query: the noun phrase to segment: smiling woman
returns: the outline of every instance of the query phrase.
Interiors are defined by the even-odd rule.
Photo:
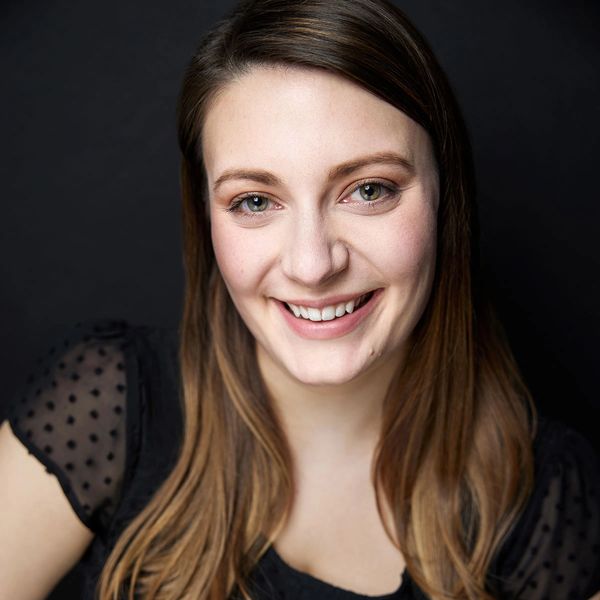
[[[169,360],[173,340],[121,322],[97,324],[70,337],[15,409],[10,420],[15,436],[57,477],[74,511],[90,531],[68,534],[72,542],[65,564],[97,533],[86,555],[89,598],[247,600],[286,598],[330,600],[383,599],[587,599],[600,589],[600,515],[597,459],[582,436],[539,417],[480,283],[476,206],[470,150],[464,125],[448,82],[425,41],[397,8],[383,0],[247,0],[204,37],[185,74],[178,110],[186,276],[186,297],[175,361]],[[56,508],[72,526],[75,521],[55,494]],[[93,424],[102,417],[108,434],[99,435]],[[10,574],[9,590],[20,589]],[[127,389],[126,411],[119,395]]]

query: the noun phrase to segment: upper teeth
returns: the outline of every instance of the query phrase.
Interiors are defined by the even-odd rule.
[[[364,296],[360,296],[347,302],[343,302],[335,305],[326,306],[321,309],[310,307],[306,307],[290,303],[286,303],[297,318],[302,318],[313,321],[327,321],[332,320],[337,317],[340,317],[347,313],[352,313],[355,307]]]

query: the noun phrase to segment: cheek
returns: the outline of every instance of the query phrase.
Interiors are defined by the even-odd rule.
[[[225,282],[230,291],[244,286],[244,282],[246,277],[246,270],[244,262],[242,259],[244,255],[243,239],[238,236],[233,235],[229,228],[218,221],[213,215],[211,222],[211,235],[213,248],[217,264]]]
[[[256,292],[257,286],[265,270],[267,262],[267,257],[262,246],[258,241],[252,231],[241,229],[237,226],[212,218],[211,223],[211,235],[216,261],[222,276],[233,298]]]
[[[399,261],[402,273],[411,278],[422,278],[427,279],[435,264],[436,244],[436,224],[435,219],[426,218],[428,219],[418,219],[413,222],[406,223],[402,231],[402,236],[398,243],[398,249]]]
[[[403,283],[413,285],[427,284],[435,264],[436,240],[436,225],[435,212],[424,206],[421,210],[412,213],[400,212],[380,226],[374,225],[375,231],[368,232],[365,228],[359,235],[363,242],[361,245],[366,256],[369,256],[380,272],[390,283]]]

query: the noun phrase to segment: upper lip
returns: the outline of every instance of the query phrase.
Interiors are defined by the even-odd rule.
[[[298,306],[302,306],[308,308],[316,308],[321,309],[327,306],[335,305],[355,299],[360,297],[375,290],[372,289],[361,292],[332,296],[316,300],[314,299],[291,299],[281,300],[284,302]]]

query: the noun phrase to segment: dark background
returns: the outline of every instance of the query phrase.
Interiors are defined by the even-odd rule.
[[[1,203],[0,222],[0,327],[2,342],[0,417],[19,390],[34,359],[70,324],[88,317],[121,317],[136,323],[177,326],[182,302],[182,273],[175,104],[182,72],[201,34],[234,3],[203,0],[131,1],[5,1],[0,6],[0,145]],[[598,161],[600,157],[600,7],[595,1],[406,0],[399,3],[431,42],[457,93],[472,137],[478,177],[483,258],[488,282],[522,370],[540,409],[578,428],[599,448],[600,393],[597,374],[599,329]],[[76,576],[70,576],[57,589],[51,598],[76,597]]]

